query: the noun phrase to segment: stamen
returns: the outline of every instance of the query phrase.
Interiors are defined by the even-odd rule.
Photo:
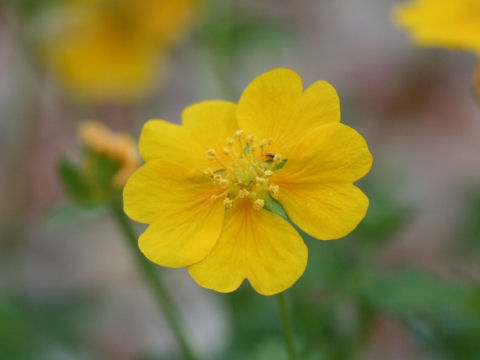
[[[265,205],[265,200],[261,198],[268,192],[273,198],[277,199],[279,195],[279,186],[271,184],[271,179],[279,163],[281,163],[283,158],[280,154],[270,153],[269,148],[273,141],[272,139],[264,139],[259,142],[258,137],[252,134],[246,135],[243,130],[236,130],[232,137],[226,138],[226,146],[220,149],[220,156],[215,149],[209,149],[206,153],[207,158],[219,164],[221,168],[208,168],[202,172],[209,177],[212,183],[223,188],[224,191],[218,195],[214,195],[213,200],[222,199],[226,209],[232,208],[236,201],[243,199],[248,199],[253,201],[253,206],[255,210],[261,210]]]
[[[270,185],[269,187],[269,191],[271,195],[274,199],[278,199],[279,191],[279,186],[277,185]]]
[[[227,198],[224,199],[224,205],[226,209],[230,209],[233,205],[233,200],[227,197]]]
[[[280,154],[275,154],[273,158],[273,161],[275,165],[276,165],[282,161],[282,155]]]
[[[256,150],[257,150],[256,146],[250,146],[249,153],[249,157],[253,164],[255,162]]]
[[[216,149],[209,149],[208,151],[207,149],[206,155],[208,160],[212,161],[216,160],[217,163],[224,168],[228,167],[219,159],[216,151],[214,150]]]
[[[265,155],[268,150],[268,145],[269,147],[267,140],[263,139],[260,143],[259,146],[262,152],[262,155]]]
[[[213,195],[210,197],[214,200],[216,200],[228,194],[229,191],[227,190],[225,191],[220,194]]]
[[[242,188],[242,189],[239,190],[238,197],[241,199],[248,197],[250,194],[251,193],[247,190]]]
[[[256,179],[256,183],[261,186],[266,184],[266,179],[262,177],[257,176]]]
[[[204,175],[209,176],[213,176],[214,174],[212,169],[208,168],[204,170],[203,173]]]
[[[237,138],[238,139],[243,137],[244,131],[242,130],[237,130],[234,134],[234,138]]]
[[[256,199],[253,204],[253,206],[254,210],[258,211],[262,209],[264,207],[265,201],[262,199]]]
[[[213,149],[209,149],[208,151],[207,149],[206,155],[208,160],[212,160],[210,161],[216,160],[217,156],[217,154],[215,150]]]
[[[254,144],[257,140],[257,137],[254,135],[248,135],[246,138],[247,143],[250,145]]]

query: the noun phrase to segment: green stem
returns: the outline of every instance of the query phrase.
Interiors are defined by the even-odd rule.
[[[175,305],[167,290],[156,272],[155,266],[140,252],[137,243],[137,237],[131,225],[130,221],[126,216],[120,202],[116,201],[111,203],[110,209],[113,217],[119,227],[124,234],[126,242],[135,258],[138,267],[146,283],[149,285],[157,305],[167,321],[184,355],[186,360],[194,360],[196,359],[182,331],[179,320],[177,316],[178,313]]]
[[[282,320],[282,323],[288,356],[289,360],[296,360],[297,358],[293,338],[293,333],[291,317],[287,307],[286,298],[284,292],[277,295],[278,304]]]

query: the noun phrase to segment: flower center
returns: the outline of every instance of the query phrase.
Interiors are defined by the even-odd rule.
[[[250,135],[246,136],[242,130],[237,130],[232,137],[226,139],[226,145],[222,150],[223,156],[219,156],[215,149],[209,149],[206,154],[207,158],[220,166],[214,171],[210,169],[205,170],[204,174],[208,176],[214,184],[222,186],[225,190],[221,195],[217,195],[217,197],[225,196],[224,203],[227,209],[232,207],[235,201],[242,199],[250,199],[254,201],[254,209],[259,210],[265,205],[265,198],[268,193],[277,200],[279,189],[278,185],[271,184],[270,179],[274,172],[283,164],[282,155],[269,153],[268,150],[273,142],[273,139],[263,139],[259,141],[255,135]]]

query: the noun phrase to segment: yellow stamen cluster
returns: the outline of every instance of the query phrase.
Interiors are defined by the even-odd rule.
[[[263,139],[259,141],[256,135],[245,135],[243,130],[237,130],[232,137],[226,138],[226,146],[221,149],[222,156],[214,149],[209,149],[206,153],[207,159],[216,162],[216,167],[209,168],[203,171],[203,174],[211,179],[214,184],[219,185],[226,190],[219,197],[225,196],[224,203],[226,209],[231,208],[236,200],[243,199],[252,199],[254,210],[261,210],[265,205],[265,197],[269,194],[277,200],[279,192],[279,186],[271,183],[271,178],[277,166],[282,160],[281,154],[272,154],[268,151],[273,142],[271,139]]]

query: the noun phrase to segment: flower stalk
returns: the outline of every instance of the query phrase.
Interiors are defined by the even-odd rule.
[[[122,233],[131,252],[135,258],[135,261],[142,276],[147,285],[149,286],[156,303],[160,311],[164,316],[172,331],[184,355],[185,359],[192,360],[196,359],[190,346],[183,333],[178,316],[178,312],[174,303],[166,288],[157,274],[154,266],[140,251],[137,244],[137,236],[134,231],[128,218],[127,218],[119,201],[112,201],[110,205],[110,211],[112,216]]]
[[[282,321],[282,325],[284,334],[286,348],[289,360],[297,360],[297,355],[294,343],[293,336],[293,330],[291,316],[287,306],[285,294],[284,292],[277,294],[277,299],[280,313]]]

